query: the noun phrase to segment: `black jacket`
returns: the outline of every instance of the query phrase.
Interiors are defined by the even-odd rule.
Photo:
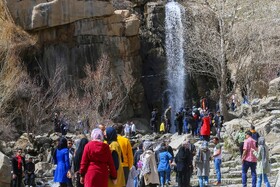
[[[141,149],[140,149],[136,151],[134,155],[134,165],[137,170],[137,164],[140,159],[140,155],[143,154],[143,150]]]
[[[34,173],[35,169],[35,164],[32,162],[28,162],[27,164],[26,162],[25,172],[27,172]]]
[[[191,167],[192,169],[192,155],[189,149],[185,149],[184,147],[181,147],[178,152],[175,158],[175,162],[177,166],[177,171],[188,171]]]
[[[20,170],[18,167],[18,159],[17,157],[13,157],[12,160],[12,166],[13,174],[17,174],[15,175],[20,174],[22,174],[23,170],[22,169],[23,167],[25,171],[26,162],[25,164],[25,159],[26,158],[22,157],[21,162],[21,166],[22,166]]]

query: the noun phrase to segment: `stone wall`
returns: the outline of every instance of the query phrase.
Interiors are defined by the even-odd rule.
[[[9,10],[15,22],[34,35],[38,35],[38,48],[35,55],[26,54],[26,59],[30,71],[34,71],[35,69],[50,78],[54,77],[55,71],[57,67],[64,67],[64,71],[61,75],[69,87],[79,87],[79,80],[85,76],[83,69],[85,64],[90,64],[94,65],[100,58],[104,54],[108,56],[111,62],[111,67],[115,70],[116,76],[120,78],[122,85],[120,85],[127,93],[129,99],[126,100],[124,109],[121,114],[117,114],[120,121],[133,117],[141,117],[144,110],[144,91],[140,81],[142,61],[139,53],[140,47],[139,31],[140,21],[136,15],[132,14],[127,10],[114,10],[112,4],[108,1],[98,1],[92,0],[88,1],[72,0],[35,1],[29,0],[16,1],[16,0],[6,1]]]

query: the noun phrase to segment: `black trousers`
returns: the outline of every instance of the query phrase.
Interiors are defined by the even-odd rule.
[[[21,187],[22,185],[22,178],[23,180],[22,174],[18,174],[16,178],[12,180],[12,187]]]
[[[190,187],[190,183],[191,171],[177,171],[177,177],[178,183],[178,187]]]

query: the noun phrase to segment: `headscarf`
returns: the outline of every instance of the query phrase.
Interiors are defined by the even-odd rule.
[[[259,147],[258,146],[260,153],[261,157],[262,161],[261,159],[263,169],[266,168],[266,167],[268,163],[266,156],[267,148],[266,146],[264,137],[259,137],[258,141],[258,145]]]
[[[143,143],[143,147],[144,151],[149,150],[153,150],[153,142],[152,142],[148,140]]]
[[[79,146],[75,154],[74,161],[74,172],[79,171],[80,167],[80,164],[82,157],[85,145],[88,143],[88,139],[86,138],[82,138],[80,141]]]
[[[106,139],[108,143],[109,144],[110,144],[114,141],[117,141],[117,130],[116,132],[115,128],[111,127],[107,127],[106,130]]]
[[[103,143],[104,140],[104,136],[102,130],[98,128],[96,128],[92,130],[91,136],[92,140],[98,141],[102,141]]]
[[[206,160],[207,158],[206,159],[205,154],[202,153],[205,152],[209,150],[208,146],[208,142],[207,141],[203,141],[203,142],[198,150],[198,154],[196,159],[197,159],[198,162],[201,162]]]

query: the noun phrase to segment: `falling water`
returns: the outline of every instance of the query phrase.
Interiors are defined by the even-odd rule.
[[[166,4],[165,11],[165,31],[166,37],[165,44],[167,60],[167,90],[169,90],[169,94],[167,98],[167,105],[172,106],[172,113],[171,122],[174,123],[174,112],[179,110],[180,108],[184,106],[185,84],[185,75],[184,56],[183,45],[184,41],[183,36],[183,30],[181,6],[176,2],[173,1]]]

